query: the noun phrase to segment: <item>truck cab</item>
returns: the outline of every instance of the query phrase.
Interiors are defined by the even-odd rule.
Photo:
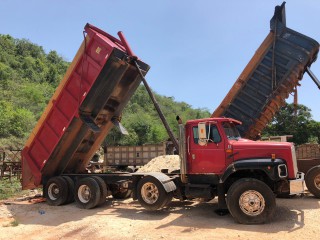
[[[227,166],[233,162],[232,151],[232,143],[241,138],[235,126],[241,123],[233,119],[217,118],[209,118],[207,119],[201,119],[188,121],[186,124],[187,158],[188,172],[190,174],[203,174],[214,173],[220,175],[224,172]]]
[[[254,141],[242,138],[236,127],[242,123],[232,118],[207,118],[187,121],[184,127],[180,122],[180,138],[185,140],[180,142],[181,172],[181,183],[175,183],[182,186],[183,192],[185,198],[201,197],[211,199],[218,195],[219,208],[227,208],[235,219],[241,223],[261,223],[271,219],[275,206],[275,196],[282,194],[290,194],[290,190],[294,187],[295,193],[303,191],[303,174],[297,172],[297,165],[294,144],[286,142],[270,142]]]
[[[286,178],[291,179],[296,179],[297,173],[297,163],[293,144],[289,143],[252,141],[241,137],[236,127],[242,123],[232,118],[207,118],[188,121],[185,126],[186,138],[186,160],[188,168],[188,174],[216,174],[222,177],[230,167],[231,164],[233,168],[240,165],[243,169],[247,166],[251,168],[256,164],[256,168],[264,172],[269,176],[271,168],[277,168],[272,177],[280,179]]]

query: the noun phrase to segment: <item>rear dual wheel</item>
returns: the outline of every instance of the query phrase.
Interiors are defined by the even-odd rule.
[[[107,186],[103,179],[102,178],[97,176],[93,176],[92,178],[98,183],[100,190],[100,198],[98,204],[99,205],[101,205],[105,203],[106,202],[106,198],[108,194],[108,191]]]
[[[44,195],[46,198],[48,204],[53,206],[57,206],[61,205],[66,204],[69,198],[68,197],[69,192],[73,190],[71,189],[70,189],[69,185],[66,179],[61,176],[56,176],[58,177],[53,177],[49,179],[45,186],[44,191]]]
[[[78,180],[75,185],[71,178],[67,176],[57,176],[49,179],[44,189],[44,195],[46,198],[49,205],[57,206],[69,203],[75,201],[78,207],[87,209],[94,208],[95,206],[103,204],[106,200],[107,194],[108,193],[106,184],[103,179],[97,176],[89,177]]]
[[[92,176],[94,177],[89,177],[83,178],[77,181],[75,188],[75,201],[78,207],[86,209],[90,209],[102,204],[106,201],[107,193],[107,188],[106,184],[103,180],[103,179],[97,176]]]
[[[81,179],[76,182],[75,189],[75,200],[76,204],[79,208],[88,209],[89,209],[93,208],[99,204],[101,194],[99,185],[96,180],[90,177],[86,177]]]
[[[68,176],[62,176],[65,181],[66,181],[68,186],[68,190],[66,204],[69,203],[74,202],[74,183],[72,179]]]

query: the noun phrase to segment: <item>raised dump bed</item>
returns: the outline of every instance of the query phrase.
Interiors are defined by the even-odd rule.
[[[86,36],[75,57],[40,119],[31,134],[22,152],[23,181],[22,185],[23,189],[33,188],[41,185],[43,180],[64,173],[83,173],[88,163],[113,125],[113,123],[121,118],[121,112],[141,82],[141,78],[126,49],[129,45],[87,23],[85,27]],[[149,66],[138,60],[138,64],[145,75],[148,70]]]
[[[270,22],[271,31],[256,52],[231,89],[224,99],[214,112],[211,117],[218,117],[223,116],[233,118],[239,120],[243,123],[239,128],[240,133],[243,137],[254,139],[265,127],[272,119],[279,109],[285,104],[285,100],[298,84],[306,70],[316,59],[319,48],[319,43],[312,39],[293,30],[286,27],[285,12],[284,2],[281,6],[277,6],[273,17]]]

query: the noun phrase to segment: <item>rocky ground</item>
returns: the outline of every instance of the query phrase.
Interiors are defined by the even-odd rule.
[[[289,199],[277,199],[277,206],[276,213],[272,222],[262,225],[242,225],[235,223],[231,215],[219,216],[215,212],[218,206],[216,198],[210,202],[192,201],[181,202],[175,199],[167,208],[153,212],[149,212],[142,208],[138,202],[131,199],[120,201],[109,197],[103,206],[88,210],[78,209],[74,203],[62,206],[48,206],[38,192],[32,192],[33,199],[30,195],[19,199],[0,201],[0,240],[11,239],[73,239],[134,239],[138,240],[153,239],[256,239],[262,240],[266,239],[303,240],[310,239],[314,240],[320,238],[320,201],[309,194],[295,196]],[[138,171],[144,172],[153,172],[165,168],[171,171],[179,169],[179,156],[159,156]]]
[[[175,200],[164,210],[153,212],[147,212],[137,202],[130,199],[122,201],[117,201],[111,198],[102,206],[91,210],[85,210],[77,208],[74,203],[68,205],[55,207],[49,206],[44,202],[28,201],[9,201],[0,203],[0,239],[87,239],[135,239],[139,240],[148,239],[273,239],[315,239],[319,239],[320,213],[320,201],[310,195],[301,197],[295,197],[291,199],[277,199],[277,210],[273,222],[262,225],[242,225],[235,223],[231,215],[217,216],[214,211],[217,207],[216,199],[209,203],[194,201],[180,202]]]

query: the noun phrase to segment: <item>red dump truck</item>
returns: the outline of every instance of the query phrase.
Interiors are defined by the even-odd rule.
[[[180,131],[179,142],[169,134],[173,143],[178,145],[180,160],[180,171],[168,173],[165,169],[161,172],[143,173],[111,173],[91,174],[86,171],[85,167],[114,123],[123,130],[119,122],[122,110],[141,81],[145,84],[152,100],[155,102],[144,76],[150,67],[134,56],[122,34],[119,40],[89,24],[84,28],[87,34],[81,47],[62,81],[22,151],[23,173],[23,189],[43,186],[46,201],[52,205],[60,205],[75,201],[80,208],[92,208],[106,201],[106,196],[111,194],[115,197],[124,198],[131,196],[139,201],[142,206],[148,210],[158,210],[168,205],[173,197],[181,200],[199,198],[210,200],[218,196],[218,210],[228,210],[237,222],[248,224],[264,223],[271,220],[276,206],[275,195],[292,191],[295,184],[302,190],[303,176],[298,173],[294,146],[289,143],[258,142],[242,139],[236,127],[240,122],[232,118],[214,118],[191,120],[185,124],[177,117]],[[316,50],[310,49],[307,58],[313,58]],[[311,61],[307,60],[302,62],[302,68]],[[271,24],[275,24],[279,20],[274,17]],[[155,103],[157,111],[161,111]]]
[[[319,49],[319,43],[312,39],[306,36],[296,32],[286,27],[285,12],[285,2],[281,6],[277,7],[275,14],[271,22],[271,31],[259,48],[221,103],[213,113],[211,117],[219,117],[223,116],[237,119],[243,123],[238,129],[241,135],[250,139],[255,139],[257,136],[273,118],[280,108],[285,104],[285,100],[297,87],[305,72],[307,72],[320,90],[320,82],[310,70],[311,64],[316,60]],[[314,195],[320,198],[320,161],[312,161],[312,165],[304,159],[298,162],[302,172],[306,174],[305,180],[309,191]]]

